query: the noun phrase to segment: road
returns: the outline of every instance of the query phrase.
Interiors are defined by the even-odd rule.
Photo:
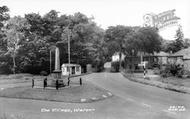
[[[41,101],[22,99],[24,100],[18,99],[0,98],[0,113],[6,113],[14,115],[23,115],[24,119],[50,119],[54,118],[61,119],[66,118],[75,119],[190,119],[190,95],[166,90],[151,86],[145,85],[130,81],[124,77],[119,73],[92,73],[94,74],[87,75],[82,77],[83,80],[86,80],[94,84],[111,92],[115,95],[110,98],[101,101],[90,103],[67,103],[59,102]],[[170,106],[178,109],[184,107],[182,108],[186,110],[180,111],[179,110],[171,111],[169,110]],[[63,109],[56,112],[57,111],[51,112],[53,111],[47,112],[53,109]],[[81,108],[82,112],[73,111]],[[72,110],[72,112],[66,112],[63,110]],[[42,109],[46,109],[46,112],[42,112]],[[87,112],[83,111],[87,109],[91,110]]]

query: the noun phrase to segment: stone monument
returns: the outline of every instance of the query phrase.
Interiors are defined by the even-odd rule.
[[[60,64],[60,56],[59,49],[60,48],[56,47],[55,52],[55,70],[53,71],[54,77],[55,78],[57,79],[61,79],[61,75]]]

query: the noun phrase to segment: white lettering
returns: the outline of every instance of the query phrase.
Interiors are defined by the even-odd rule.
[[[50,112],[50,109],[43,108],[42,107],[41,112]]]

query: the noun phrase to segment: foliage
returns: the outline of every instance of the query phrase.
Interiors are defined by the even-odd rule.
[[[22,41],[24,40],[24,30],[28,29],[30,27],[27,23],[26,19],[22,18],[18,16],[18,17],[11,18],[7,23],[6,27],[5,25],[5,30],[7,45],[7,52],[6,54],[11,56],[13,59],[13,72],[15,75],[16,61],[16,57],[18,53],[18,51],[22,45]]]
[[[110,55],[112,55],[116,52],[121,52],[127,55],[137,55],[138,52],[143,52],[150,53],[157,52],[161,50],[161,45],[162,39],[159,35],[157,29],[150,27],[129,27],[121,26],[117,26],[115,27],[110,27],[106,30],[105,39],[105,40],[108,45],[108,50]],[[131,52],[134,51],[134,53]]]
[[[92,63],[92,67],[96,70],[93,71],[97,72],[100,72],[104,70],[104,62],[100,60],[99,61],[95,61]]]
[[[133,28],[131,27],[119,25],[115,26],[111,26],[106,30],[105,35],[105,41],[107,45],[108,55],[110,58],[115,52],[119,52],[119,68],[122,68],[120,67],[121,65],[121,54],[125,54],[126,48],[126,41],[129,37],[132,32],[134,32]]]
[[[185,38],[184,41],[184,48],[186,48],[190,47],[190,39],[189,38]]]
[[[1,7],[0,5],[0,51],[2,51],[6,50],[6,41],[4,39],[5,36],[4,29],[3,30],[6,21],[10,18],[9,13],[8,15],[9,10],[7,6],[3,6]]]
[[[39,74],[41,71],[45,71],[49,73],[50,63],[49,64],[50,49],[52,53],[52,67],[54,63],[54,55],[55,57],[54,51],[51,47],[56,46],[60,48],[60,57],[61,63],[68,63],[68,37],[70,37],[71,55],[71,63],[76,63],[80,64],[84,66],[89,63],[93,63],[97,65],[98,67],[102,67],[105,61],[106,49],[104,39],[104,30],[97,26],[95,22],[91,21],[94,19],[89,18],[81,13],[76,13],[73,15],[65,15],[58,16],[58,11],[52,10],[43,16],[35,13],[26,14],[25,17],[26,18],[18,17],[11,18],[7,24],[5,31],[6,31],[6,39],[7,43],[5,45],[7,49],[7,57],[11,58],[12,56],[13,61],[6,62],[1,66],[7,66],[7,63],[13,65],[13,69],[17,68],[16,70],[19,72]]]
[[[42,71],[41,70],[40,75],[45,76],[47,76],[48,73],[46,71]]]
[[[167,52],[171,52],[174,53],[180,50],[188,47],[189,45],[187,38],[185,42],[184,39],[184,35],[182,31],[182,27],[180,25],[178,29],[176,32],[175,40],[167,44],[163,44],[164,46],[163,45],[164,49],[163,50]]]
[[[72,15],[67,15],[65,14],[59,15],[59,12],[52,10],[43,16],[33,13],[26,14],[24,18],[19,16],[11,18],[6,24],[6,26],[0,27],[0,50],[6,52],[6,55],[0,53],[0,60],[1,62],[0,67],[2,66],[7,73],[10,73],[11,69],[17,70],[17,72],[30,73],[35,74],[39,74],[43,71],[49,73],[50,65],[50,50],[52,54],[52,64],[51,69],[53,69],[54,61],[54,56],[55,56],[53,47],[57,46],[60,50],[60,63],[68,63],[68,41],[70,41],[71,53],[71,63],[75,63],[79,64],[83,67],[87,64],[93,64],[97,71],[102,71],[104,63],[111,60],[111,56],[116,52],[119,52],[121,58],[122,53],[126,55],[136,55],[140,52],[145,52],[152,53],[160,50],[160,45],[162,40],[158,34],[156,29],[148,27],[132,27],[120,25],[114,26],[110,26],[105,32],[103,29],[96,25],[92,18],[89,18],[85,15],[79,12]],[[9,19],[8,11],[8,7],[0,7],[1,16],[0,23],[4,23],[5,21]],[[119,70],[115,62],[114,66],[116,70]],[[122,64],[120,60],[119,65],[120,67]],[[0,71],[1,74],[5,72]]]
[[[182,78],[181,77],[183,76],[184,72],[183,66],[178,64],[179,65],[175,64],[169,64],[167,65],[166,66],[166,67],[160,71],[161,76],[164,77],[174,76]]]
[[[161,50],[161,46],[162,38],[160,37],[156,28],[148,27],[144,27],[140,28],[137,32],[137,37],[138,41],[136,43],[138,44],[139,50],[144,52],[149,53],[159,52]]]
[[[153,69],[153,71],[155,75],[159,75],[160,73],[160,69],[156,67],[156,68]]]
[[[110,53],[107,53],[111,56],[116,52],[124,53],[125,49],[125,42],[128,38],[130,33],[134,31],[133,30],[132,27],[125,26],[119,25],[117,26],[111,26],[106,30],[105,35],[105,42],[107,43],[108,51]]]
[[[6,36],[4,27],[6,22],[10,17],[8,13],[9,11],[8,7],[6,6],[0,6],[0,73],[4,73],[6,74],[11,72],[10,68],[9,59],[10,59],[8,55],[7,57],[5,54],[7,50],[7,43],[5,39]]]

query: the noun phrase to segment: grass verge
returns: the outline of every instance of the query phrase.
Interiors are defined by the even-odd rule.
[[[108,91],[105,90],[98,87],[93,84],[85,82],[82,86],[78,85],[67,87],[60,88],[59,90],[53,89],[34,88],[28,87],[20,87],[8,88],[0,91],[0,96],[3,97],[13,98],[26,99],[31,99],[42,100],[53,101],[66,102],[73,103],[77,103],[81,102],[81,99],[86,99],[85,103],[86,102],[90,102],[106,99],[102,97],[102,95],[106,95]],[[98,100],[94,100],[90,99],[95,96]],[[108,97],[110,97],[109,95]]]
[[[171,84],[161,83],[163,82],[149,80],[141,78],[137,78],[132,75],[124,73],[123,71],[122,74],[122,75],[128,79],[132,81],[148,85],[152,86],[156,86],[157,87],[162,88],[173,91],[182,93],[186,93],[190,94],[190,88],[182,86],[178,86]]]

